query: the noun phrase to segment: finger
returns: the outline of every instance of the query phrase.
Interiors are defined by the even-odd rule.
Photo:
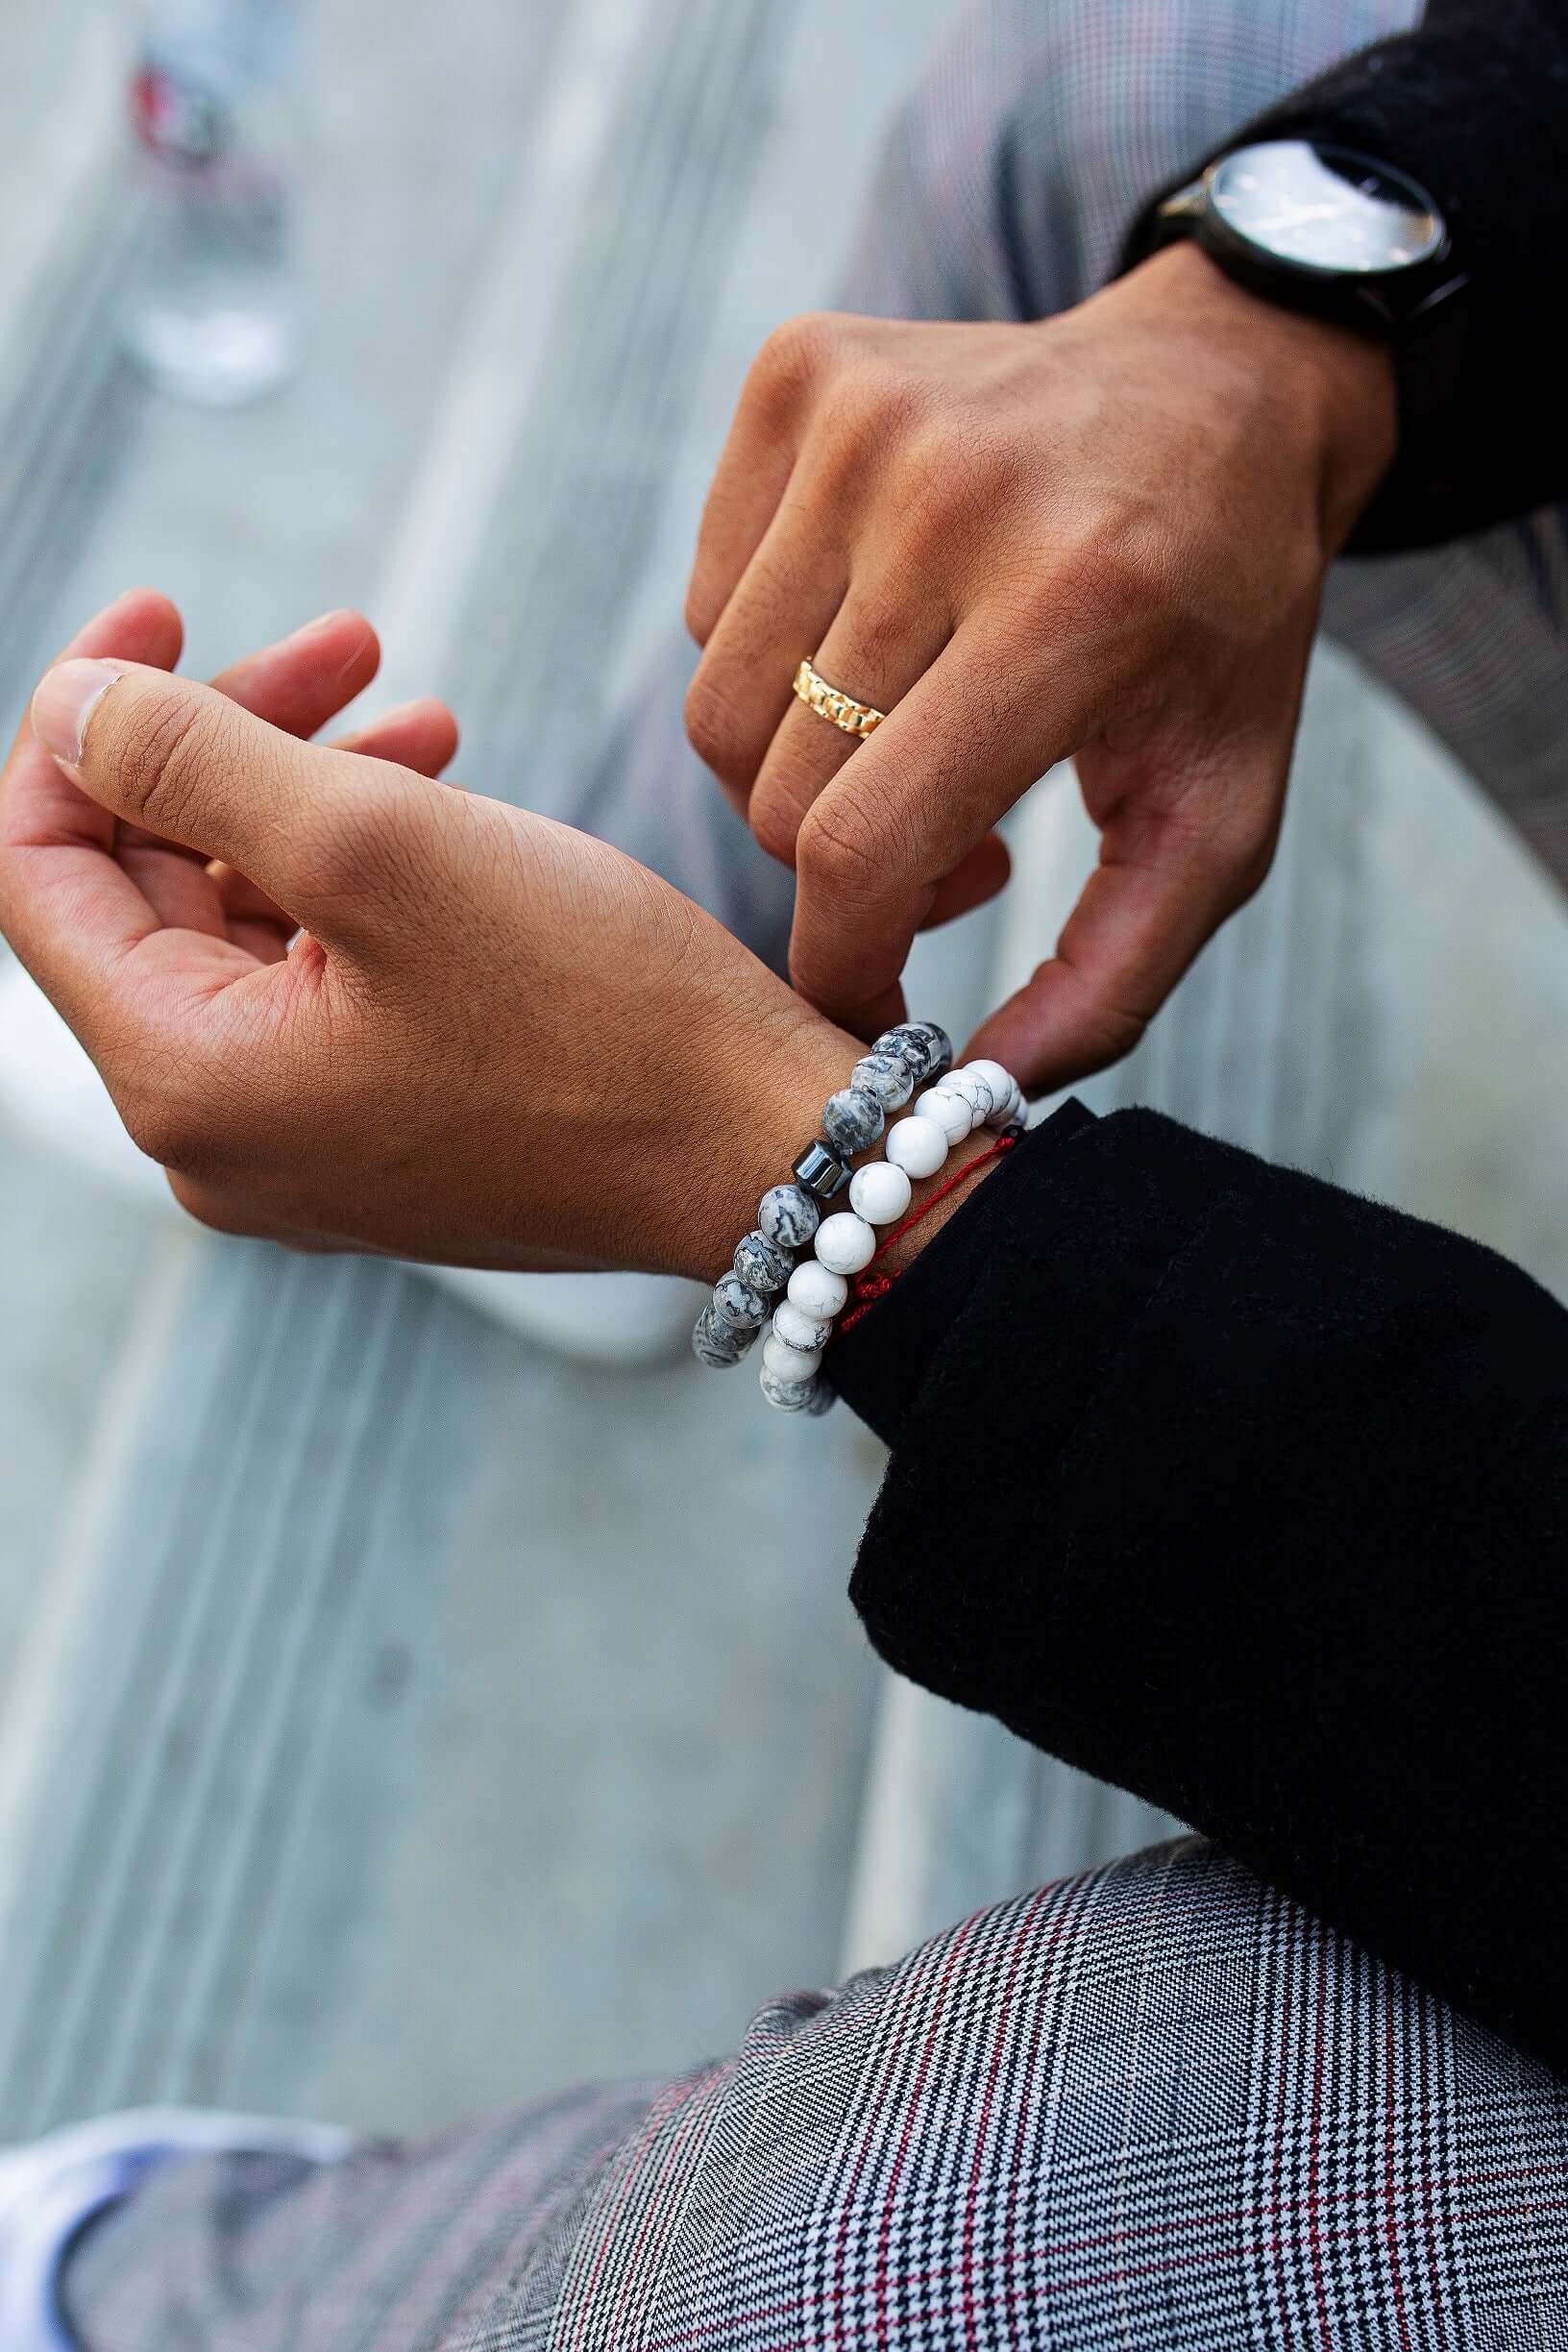
[[[334,738],[335,748],[399,765],[430,778],[437,778],[457,753],[459,735],[457,721],[448,706],[437,698],[426,698],[396,706],[366,725]]]
[[[211,682],[213,689],[272,724],[297,736],[310,736],[368,684],[380,664],[380,645],[369,623],[358,613],[334,610],[221,672]],[[115,853],[165,926],[233,937],[223,894],[210,877],[201,850],[165,841],[142,828],[122,822],[117,831]],[[285,919],[275,907],[265,919],[275,925]],[[278,950],[269,934],[265,940],[269,961]]]
[[[1033,655],[1027,670],[992,645],[983,615],[968,622],[811,807],[796,839],[796,901],[791,947],[791,976],[802,995],[857,1034],[874,1033],[895,990],[914,937],[938,908],[938,892],[1038,777],[1097,731],[1105,691],[1095,664],[1067,645]]]
[[[793,687],[801,660],[826,638],[848,584],[848,551],[802,503],[778,513],[709,638],[685,699],[685,724],[691,742],[741,815],[747,815],[751,789],[780,723],[796,705]]]
[[[360,728],[335,739],[335,748],[392,763],[434,779],[455,754],[458,738],[457,722],[446,705],[432,698],[399,706]],[[232,866],[216,860],[202,869],[215,892],[228,935],[262,961],[278,961],[286,951],[288,941],[296,927],[295,919],[250,878]]]
[[[1187,779],[1188,789],[1173,795],[1168,777],[1142,773],[1128,778],[1121,787],[1120,811],[1104,828],[1098,863],[1060,936],[1055,952],[981,1027],[969,1051],[1002,1060],[1032,1090],[1060,1088],[1129,1053],[1202,946],[1261,884],[1272,859],[1288,759],[1273,744],[1230,747],[1222,757]]]
[[[52,826],[60,826],[63,838],[77,839],[84,825],[98,839],[112,840],[112,821],[86,800],[36,742],[28,709],[19,718],[0,789],[0,806],[10,815],[19,809],[29,838],[47,839]],[[56,657],[57,664],[69,658],[119,657],[171,670],[182,650],[183,625],[176,606],[158,592],[137,588],[127,592],[95,616]]]
[[[934,929],[962,917],[997,896],[1011,879],[1012,858],[1004,839],[994,832],[988,835],[961,859],[959,866],[937,885],[931,908],[919,926],[922,931]]]
[[[868,588],[853,584],[813,658],[813,666],[826,684],[861,706],[885,713],[874,733],[943,650],[948,632],[944,615],[904,584],[886,582]],[[747,812],[754,837],[771,855],[792,866],[800,826],[813,804],[849,761],[870,744],[871,736],[853,733],[793,695],[757,772]]]
[[[210,681],[214,690],[286,733],[305,739],[312,736],[332,719],[371,682],[380,667],[380,648],[375,631],[365,617],[350,609],[328,613],[220,673]]]
[[[71,1009],[62,986],[50,986],[48,941],[80,924],[103,943],[134,939],[156,925],[156,918],[138,889],[112,859],[116,819],[74,784],[37,740],[28,712],[22,719],[0,786],[0,924],[20,958],[68,1018]],[[142,661],[155,668],[170,667],[180,655],[183,628],[174,604],[152,590],[128,591],[90,622],[63,650],[60,660],[114,658]]]
[[[686,602],[687,625],[698,645],[706,646],[737,587],[760,549],[787,492],[812,398],[843,342],[848,322],[812,315],[787,322],[770,336],[750,370],[705,503]]]
[[[301,745],[208,689],[125,665],[72,662],[48,673],[34,698],[36,732],[85,793],[119,818],[235,866],[322,939],[347,944],[380,930],[365,892],[372,842],[383,838],[392,812],[419,788],[405,771],[326,747]]]

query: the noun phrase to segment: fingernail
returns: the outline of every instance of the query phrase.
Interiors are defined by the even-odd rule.
[[[38,742],[64,765],[75,767],[81,761],[86,727],[92,712],[110,687],[125,674],[124,666],[102,660],[71,659],[61,663],[47,673],[36,692],[32,705],[32,724]]]

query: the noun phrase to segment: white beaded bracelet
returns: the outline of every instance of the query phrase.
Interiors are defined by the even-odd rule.
[[[896,1224],[911,1205],[912,1180],[937,1174],[952,1147],[983,1124],[1004,1131],[1021,1124],[1026,1107],[1020,1087],[997,1062],[985,1060],[965,1066],[917,1096],[910,1116],[894,1125],[888,1136],[885,1160],[864,1164],[849,1180],[850,1209],[821,1219],[813,1237],[813,1255],[800,1262],[789,1277],[785,1299],[774,1311],[763,1350],[760,1384],[767,1402],[781,1411],[821,1413],[834,1402],[834,1390],[821,1376],[821,1354],[849,1294],[849,1280],[870,1264],[878,1247],[877,1228]],[[884,1063],[903,1031],[894,1031],[878,1040],[869,1059]]]

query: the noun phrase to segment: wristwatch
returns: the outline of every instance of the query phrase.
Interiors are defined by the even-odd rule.
[[[1245,145],[1218,158],[1195,180],[1160,204],[1148,227],[1146,252],[1189,235],[1229,277],[1263,299],[1378,336],[1392,345],[1400,410],[1402,457],[1411,453],[1406,440],[1445,407],[1455,391],[1464,352],[1467,276],[1453,260],[1447,226],[1433,198],[1405,173],[1352,151],[1307,140],[1281,140]]]

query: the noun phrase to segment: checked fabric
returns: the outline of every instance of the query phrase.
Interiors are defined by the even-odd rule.
[[[617,2105],[600,2094],[403,2159],[380,2151],[317,2169],[203,2162],[170,2171],[86,2242],[72,2273],[71,2305],[91,2352],[140,2352],[149,2344],[245,2352],[870,2352],[870,2347],[1191,2352],[1333,2346],[1350,2352],[1543,2352],[1568,2343],[1568,2087],[1380,1965],[1193,1838],[998,1904],[836,1993],[781,1999],[758,2011],[737,2057]]]

